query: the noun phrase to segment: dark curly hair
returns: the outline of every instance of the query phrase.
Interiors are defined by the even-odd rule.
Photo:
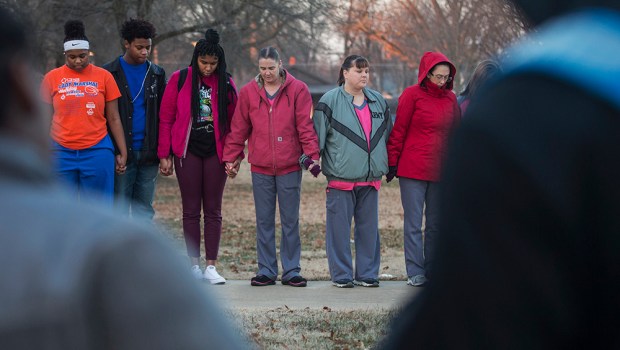
[[[85,34],[85,27],[82,21],[78,20],[69,20],[64,24],[64,29],[65,37],[63,43],[71,40],[82,40],[89,41]]]
[[[219,44],[220,39],[219,34],[215,29],[208,29],[205,34],[205,38],[199,40],[195,46],[191,63],[192,71],[192,82],[196,82],[200,80],[200,71],[198,65],[198,57],[206,55],[218,57],[218,64],[215,73],[218,77],[218,117],[220,134],[225,135],[229,130],[229,118],[227,114],[229,99],[228,81],[229,77],[227,71],[227,67],[224,50]],[[199,112],[199,88],[198,84],[192,84],[192,96],[191,104],[192,114],[195,118]]]
[[[152,39],[156,36],[156,30],[152,23],[145,20],[131,18],[124,22],[121,28],[121,37],[125,40],[130,43],[137,38]]]

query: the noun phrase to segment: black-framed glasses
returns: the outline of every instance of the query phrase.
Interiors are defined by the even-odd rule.
[[[436,74],[429,73],[429,75],[435,78],[440,81],[445,80],[447,82],[453,81],[451,80],[453,79],[452,77],[448,75],[444,75]]]

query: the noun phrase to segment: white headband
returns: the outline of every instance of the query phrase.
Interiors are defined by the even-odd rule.
[[[88,50],[89,48],[89,42],[85,40],[71,40],[64,43],[64,51],[66,51],[78,49],[84,49]]]

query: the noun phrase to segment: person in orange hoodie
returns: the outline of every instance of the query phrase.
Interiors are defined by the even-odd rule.
[[[226,139],[223,158],[227,165],[227,172],[232,178],[236,175],[241,160],[244,156],[245,143],[248,138],[248,160],[251,164],[253,189],[256,212],[258,273],[251,281],[252,286],[274,285],[278,274],[275,240],[275,205],[277,196],[279,205],[282,227],[282,236],[280,254],[282,265],[282,284],[298,287],[305,287],[308,281],[300,275],[301,243],[299,233],[299,213],[301,181],[301,168],[306,168],[316,177],[320,171],[318,142],[311,119],[313,106],[311,96],[305,83],[296,79],[283,68],[278,51],[272,47],[267,47],[260,50],[258,64],[260,73],[240,90],[238,104],[232,121],[231,132]]]
[[[399,98],[395,123],[388,142],[388,163],[390,170],[386,177],[388,182],[398,175],[404,214],[404,243],[406,268],[408,277],[407,284],[414,286],[423,286],[428,277],[432,258],[432,244],[438,227],[438,195],[440,167],[445,151],[446,142],[451,130],[460,118],[460,111],[455,94],[452,91],[456,69],[446,56],[439,52],[426,52],[421,59],[418,74],[418,84],[406,88]],[[426,219],[424,233],[422,229],[424,215]]]

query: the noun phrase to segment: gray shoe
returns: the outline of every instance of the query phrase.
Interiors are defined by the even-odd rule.
[[[412,277],[410,277],[408,278],[407,283],[409,285],[419,287],[419,286],[423,286],[427,281],[426,277],[423,275],[416,275]]]
[[[356,285],[366,287],[379,287],[379,281],[375,279],[367,279],[363,280],[355,280],[352,282]]]

